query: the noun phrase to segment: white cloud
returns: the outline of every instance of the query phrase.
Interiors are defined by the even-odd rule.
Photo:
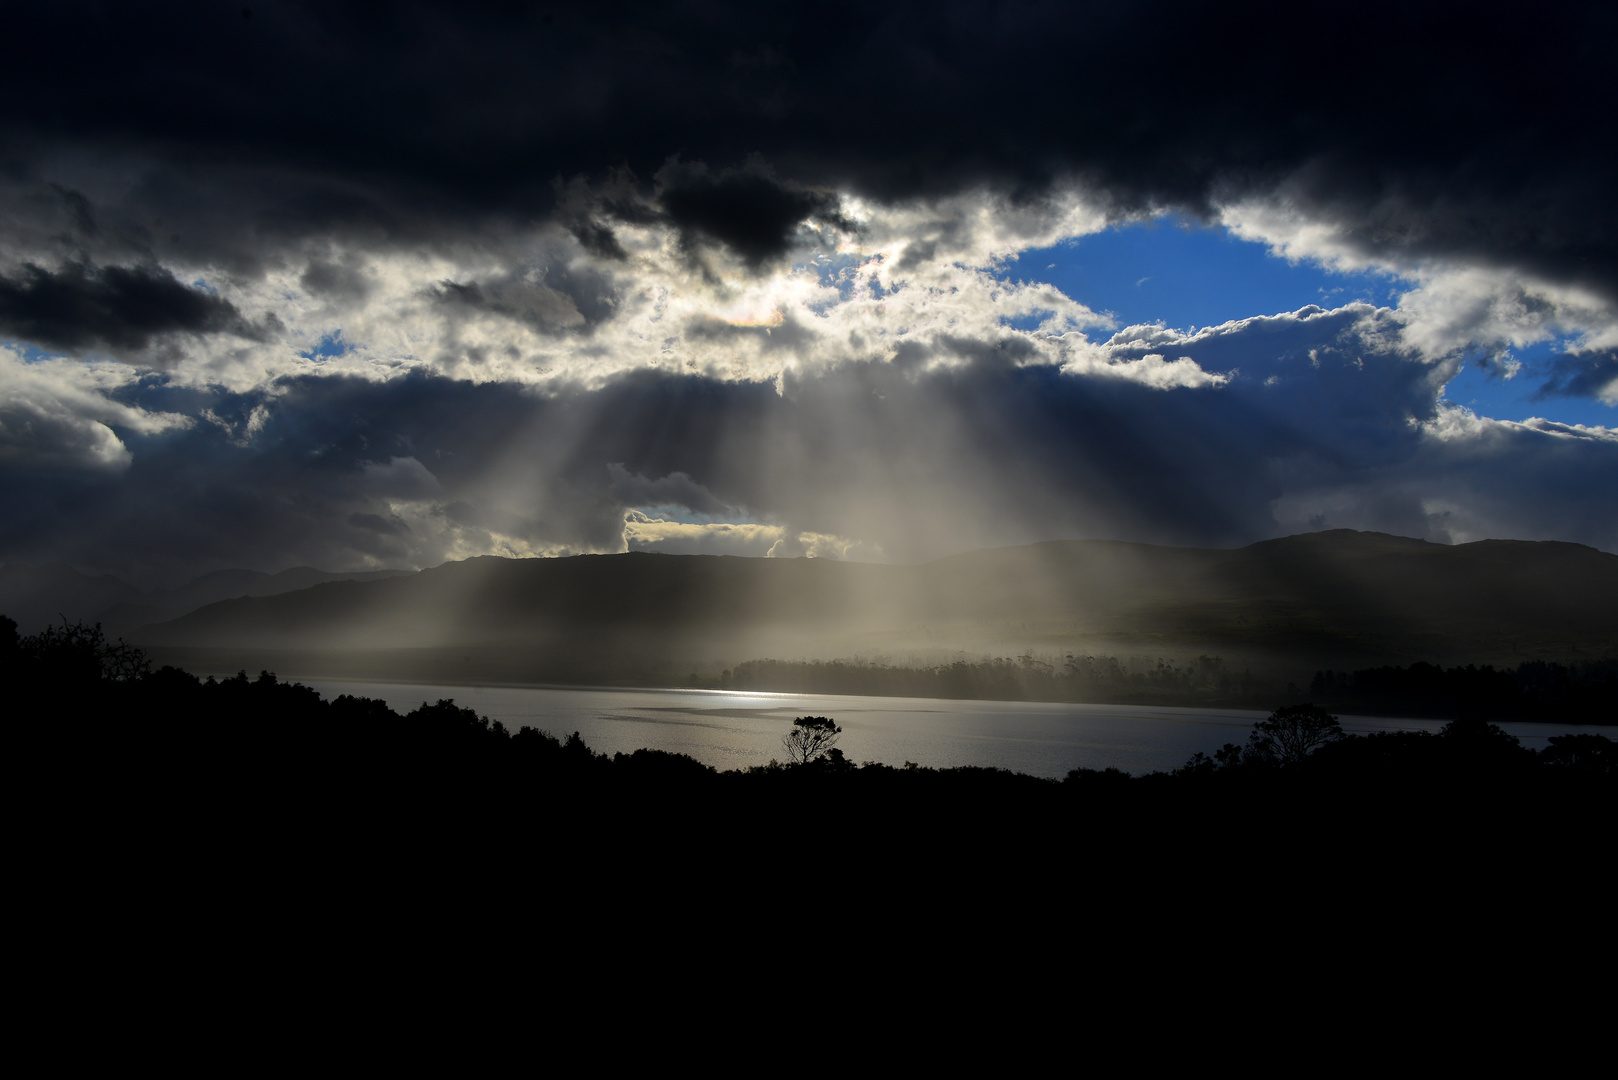
[[[1579,441],[1618,446],[1618,429],[1596,426],[1564,424],[1537,417],[1521,422],[1494,419],[1478,415],[1471,409],[1442,401],[1434,418],[1421,425],[1424,436],[1441,443],[1476,444],[1513,433],[1531,433],[1542,438]]]
[[[191,425],[191,418],[173,413],[156,413],[112,400],[107,393],[134,380],[136,372],[127,366],[103,362],[87,363],[57,358],[29,360],[15,350],[0,345],[0,459],[31,464],[77,464],[99,469],[124,469],[133,457],[113,428],[120,427],[137,434],[154,434]]]
[[[779,525],[719,522],[705,523],[682,522],[653,517],[632,509],[625,516],[623,532],[624,550],[655,551],[672,554],[699,554],[786,558],[809,557],[879,560],[882,552],[870,545],[829,534],[795,531]]]
[[[1289,257],[1402,272],[1412,284],[1396,308],[1362,303],[1241,319],[1188,332],[1151,324],[1120,328],[1050,285],[1016,281],[1016,254],[1104,227],[1104,217],[1076,193],[1028,207],[983,194],[892,206],[843,200],[859,231],[805,226],[795,258],[758,273],[716,249],[694,258],[670,224],[615,224],[624,261],[599,256],[554,224],[407,252],[323,242],[248,274],[220,266],[170,267],[183,282],[205,277],[250,323],[282,328],[265,341],[201,338],[165,363],[166,400],[197,400],[197,416],[227,430],[235,453],[321,505],[286,531],[347,522],[297,560],[411,566],[487,553],[520,556],[635,550],[882,560],[1079,534],[1221,544],[1328,523],[1450,537],[1523,532],[1518,505],[1553,505],[1520,478],[1550,476],[1548,460],[1571,447],[1579,475],[1605,476],[1608,433],[1540,422],[1504,427],[1440,402],[1462,344],[1490,340],[1509,350],[1561,335],[1592,349],[1611,339],[1607,309],[1593,298],[1474,267],[1389,267],[1368,262],[1331,229],[1258,203],[1226,211],[1231,227]],[[61,359],[28,363],[8,351],[0,375],[0,452],[15,462],[66,461],[101,470],[128,467],[132,454],[117,432],[159,433],[188,425],[189,418],[120,403],[143,373],[132,363]],[[718,399],[706,429],[682,429],[667,410],[685,410],[674,382]],[[321,375],[364,410],[394,400],[398,413],[354,428],[347,403],[323,413]],[[400,377],[414,372],[455,379],[463,414],[429,422],[449,384]],[[495,400],[525,402],[503,428],[479,411]],[[1590,517],[1575,534],[1600,539],[1604,519]],[[763,405],[749,395],[773,380],[779,394]],[[321,420],[299,431],[301,409]]]
[[[1309,260],[1335,271],[1384,273],[1401,291],[1397,304],[1403,344],[1433,362],[1467,348],[1503,356],[1508,348],[1522,348],[1556,338],[1572,338],[1574,351],[1618,349],[1618,306],[1588,289],[1547,281],[1508,267],[1444,259],[1421,259],[1370,250],[1338,223],[1318,215],[1312,216],[1286,201],[1284,194],[1224,206],[1219,221],[1240,238],[1265,243],[1274,255],[1295,261]]]
[[[596,256],[556,224],[433,250],[371,251],[327,241],[283,253],[256,277],[206,263],[169,266],[180,280],[206,280],[251,323],[280,327],[263,343],[219,336],[198,341],[165,362],[173,385],[222,387],[236,393],[266,388],[279,377],[317,373],[389,379],[421,367],[474,382],[594,383],[633,368],[671,369],[722,378],[769,380],[781,372],[928,352],[932,363],[957,363],[961,341],[1010,345],[1021,362],[1067,363],[1078,353],[1094,352],[1079,332],[1111,323],[1050,285],[1012,280],[1017,253],[1103,228],[1105,217],[1075,190],[1024,205],[983,192],[931,202],[888,206],[845,198],[843,210],[861,225],[857,234],[810,226],[795,261],[759,275],[717,249],[696,264],[672,224],[616,222],[616,238],[629,257],[621,262]],[[318,355],[325,342],[340,342],[334,355]]]
[[[1158,389],[1186,388],[1222,385],[1229,381],[1230,375],[1205,371],[1190,356],[1181,356],[1171,361],[1160,354],[1151,353],[1135,358],[1124,356],[1097,356],[1097,350],[1086,349],[1069,359],[1062,367],[1064,373],[1115,377]]]

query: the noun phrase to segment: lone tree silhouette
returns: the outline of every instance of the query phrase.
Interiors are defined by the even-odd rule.
[[[842,731],[831,718],[819,716],[794,718],[794,727],[783,739],[783,746],[791,764],[807,764],[822,757],[835,745]]]
[[[1257,723],[1249,738],[1248,755],[1259,760],[1275,762],[1285,766],[1297,764],[1317,748],[1345,737],[1338,719],[1319,706],[1306,703],[1277,709],[1266,719]]]

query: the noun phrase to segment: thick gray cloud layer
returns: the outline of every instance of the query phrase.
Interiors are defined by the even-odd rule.
[[[227,301],[182,284],[162,267],[109,267],[98,269],[71,263],[54,273],[26,263],[15,280],[0,278],[0,334],[68,351],[98,347],[140,352],[156,338],[176,334],[230,333],[249,338],[262,337]]]
[[[1464,356],[1496,358],[1555,336],[1566,348],[1543,368],[1541,393],[1618,401],[1618,153],[1604,136],[1618,95],[1607,72],[1618,25],[1605,5],[1398,5],[1301,14],[1293,5],[829,5],[779,10],[732,4],[389,5],[196,3],[151,12],[104,5],[44,5],[8,14],[13,53],[0,82],[0,560],[59,558],[152,581],[220,567],[419,565],[490,551],[529,554],[633,548],[909,559],[985,545],[1081,534],[1206,545],[1345,524],[1440,538],[1554,537],[1618,548],[1614,435],[1607,429],[1500,423],[1449,406],[1442,390]],[[1200,215],[1297,259],[1398,272],[1411,286],[1393,307],[1269,314],[1215,328],[1119,327],[1051,287],[1017,281],[1016,254],[1165,209]]]
[[[791,553],[912,558],[1053,536],[1096,535],[1184,544],[1234,544],[1280,532],[1346,525],[1456,541],[1491,535],[1572,539],[1612,548],[1618,512],[1597,494],[1618,484],[1618,439],[1611,431],[1483,421],[1435,399],[1432,368],[1376,345],[1389,313],[1362,306],[1246,321],[1194,335],[1137,333],[1129,349],[1174,348],[1209,368],[1241,368],[1223,385],[1158,389],[1124,377],[1075,377],[1049,365],[1021,366],[991,357],[931,371],[872,361],[790,378],[785,386],[649,371],[625,374],[597,388],[567,387],[544,393],[420,374],[391,381],[309,377],[278,384],[275,395],[209,393],[209,412],[221,421],[130,439],[133,463],[115,478],[73,469],[6,472],[4,548],[30,557],[58,554],[132,573],[143,560],[178,568],[209,562],[423,565],[466,553],[657,549]],[[131,402],[155,413],[198,407],[158,384],[130,392]],[[263,417],[251,440],[236,436],[254,414]]]
[[[192,4],[147,9],[63,3],[12,11],[0,117],[12,179],[48,182],[67,159],[86,172],[120,163],[142,173],[121,207],[99,207],[60,182],[77,230],[107,244],[253,266],[266,243],[339,232],[375,243],[427,243],[474,222],[526,220],[555,208],[553,180],[626,168],[645,183],[675,155],[695,164],[666,206],[680,223],[755,260],[782,250],[792,225],[824,207],[806,184],[901,200],[990,185],[1036,201],[1052,183],[1078,177],[1121,212],[1171,204],[1200,209],[1284,187],[1290,203],[1338,225],[1346,242],[1365,249],[1494,260],[1606,291],[1618,288],[1615,149],[1604,135],[1616,102],[1607,68],[1618,29],[1610,4],[1369,4],[1348,11],[1277,4],[820,4],[796,9],[727,3],[357,4],[326,3]],[[730,171],[753,154],[773,164],[781,184]]]

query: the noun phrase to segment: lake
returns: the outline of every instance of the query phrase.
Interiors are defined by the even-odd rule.
[[[468,686],[300,679],[328,699],[344,694],[381,699],[400,714],[446,697],[504,724],[512,731],[528,725],[562,738],[577,730],[592,750],[611,754],[645,747],[685,754],[721,770],[743,768],[783,758],[781,742],[795,716],[829,715],[844,729],[839,746],[850,760],[900,766],[909,761],[929,767],[988,766],[1059,779],[1072,769],[1116,767],[1135,774],[1178,768],[1197,752],[1211,753],[1228,742],[1241,743],[1266,712],[1168,707],[817,695],[736,691]],[[1356,734],[1387,730],[1439,730],[1445,721],[1341,715],[1344,730]],[[1529,748],[1543,749],[1550,736],[1590,729],[1573,725],[1502,723]]]

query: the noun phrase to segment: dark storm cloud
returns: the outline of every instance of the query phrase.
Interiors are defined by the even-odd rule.
[[[181,283],[165,268],[144,266],[95,268],[72,263],[54,272],[26,263],[15,277],[0,278],[0,334],[52,348],[73,349],[102,346],[118,350],[143,350],[157,337],[178,333],[229,333],[248,338],[262,338],[262,331],[250,325],[228,301]]]
[[[665,2],[613,5],[261,4],[246,21],[232,5],[30,5],[7,14],[10,51],[0,109],[11,175],[50,178],[52,154],[100,150],[151,171],[141,222],[153,242],[201,243],[237,230],[244,266],[257,254],[245,242],[349,231],[392,243],[440,235],[447,224],[530,218],[555,209],[554,179],[626,169],[643,189],[670,158],[734,170],[756,153],[777,175],[716,172],[704,183],[668,188],[666,209],[683,225],[755,262],[772,257],[797,221],[824,210],[809,192],[834,186],[893,200],[987,184],[1033,200],[1059,178],[1083,180],[1123,212],[1170,205],[1196,210],[1283,184],[1288,204],[1337,225],[1350,242],[1372,253],[1477,258],[1618,292],[1618,168],[1608,130],[1617,92],[1608,72],[1618,35],[1618,14],[1603,4],[1373,4],[1344,9],[1283,4],[822,4],[794,7]],[[610,222],[598,220],[589,241],[611,252]],[[72,211],[85,224],[103,220],[92,200]],[[62,43],[71,43],[73,78],[61,78]],[[198,192],[191,204],[161,191]]]
[[[601,258],[621,261],[628,257],[611,228],[599,222],[583,222],[572,227],[571,231],[585,250]]]
[[[608,277],[585,268],[544,267],[537,272],[519,272],[502,275],[479,282],[441,282],[434,290],[435,297],[447,307],[489,312],[520,322],[534,329],[552,333],[578,330],[598,325],[615,314],[619,304],[618,289]]]
[[[272,569],[301,564],[347,569],[364,564],[431,565],[467,551],[620,550],[626,510],[661,507],[778,523],[787,530],[855,538],[900,561],[978,547],[1082,535],[1193,545],[1236,544],[1317,526],[1375,528],[1438,539],[1487,535],[1571,539],[1610,549],[1618,539],[1618,515],[1587,493],[1618,486],[1618,439],[1554,425],[1498,425],[1436,403],[1432,369],[1383,346],[1377,311],[1361,305],[1329,313],[1314,309],[1151,342],[1155,352],[1193,356],[1210,370],[1241,361],[1227,384],[1160,389],[1105,371],[1079,377],[1046,365],[1015,366],[987,352],[953,366],[852,363],[760,384],[639,370],[592,389],[563,386],[548,394],[419,374],[384,383],[338,377],[284,379],[270,395],[211,392],[214,422],[144,436],[123,432],[133,460],[115,482],[92,470],[0,471],[1,547],[12,560],[55,558],[133,576],[243,565]],[[152,412],[199,404],[155,380],[125,396]]]
[[[1540,366],[1549,368],[1549,373],[1533,396],[1533,400],[1540,401],[1558,397],[1600,397],[1604,392],[1611,396],[1618,384],[1618,352],[1605,350],[1595,354],[1576,355],[1564,354],[1540,362]]]
[[[729,3],[431,4],[258,3],[250,22],[232,5],[29,5],[7,13],[8,58],[0,90],[0,335],[66,351],[144,352],[190,334],[275,340],[239,363],[221,350],[171,385],[160,372],[110,391],[111,372],[13,359],[0,425],[0,556],[160,577],[231,566],[418,564],[489,551],[611,550],[622,544],[626,510],[670,507],[866,541],[896,560],[1076,534],[1192,544],[1235,543],[1327,524],[1423,534],[1551,536],[1613,547],[1618,521],[1588,492],[1618,488],[1618,441],[1552,425],[1491,425],[1439,403],[1440,373],[1395,348],[1392,317],[1363,306],[1250,320],[1194,335],[1136,326],[1066,374],[1049,365],[1056,339],[986,332],[963,301],[948,333],[917,330],[898,291],[890,327],[860,323],[845,352],[807,347],[827,334],[807,309],[668,305],[646,247],[674,228],[699,269],[720,251],[761,273],[862,199],[892,203],[887,265],[923,280],[962,251],[1013,250],[1017,241],[972,236],[975,209],[1039,219],[1074,184],[1118,216],[1172,208],[1210,215],[1247,197],[1321,227],[1358,253],[1464,269],[1489,263],[1618,295],[1618,169],[1613,142],[1615,15],[1602,5],[1373,6],[898,3],[768,7]],[[1541,394],[1600,395],[1615,373],[1610,351],[1554,360]],[[488,378],[547,376],[546,390],[397,372],[435,362]],[[373,375],[281,378],[300,354]],[[1556,305],[1525,286],[1502,307],[1551,320]],[[690,368],[626,373],[643,346]],[[1228,380],[1159,380],[1179,360]],[[237,304],[188,284],[200,266]],[[702,376],[737,355],[733,382]],[[878,328],[899,344],[871,363]],[[645,320],[615,337],[614,320],[638,310]]]
[[[130,578],[182,580],[199,572],[232,566],[354,565],[360,554],[408,564],[414,550],[401,539],[389,501],[430,497],[436,482],[419,462],[426,460],[448,486],[463,483],[472,469],[485,467],[499,444],[530,411],[531,402],[506,388],[410,378],[383,385],[330,377],[289,382],[278,395],[170,388],[159,380],[125,390],[120,396],[157,411],[179,409],[218,417],[156,439],[120,431],[134,450],[132,464],[118,476],[65,468],[0,471],[0,501],[9,511],[0,522],[0,546],[8,560],[39,561],[55,558],[87,565],[104,565]],[[247,435],[254,412],[262,414],[257,432]]]
[[[349,516],[348,523],[354,527],[372,532],[388,535],[409,532],[409,528],[397,519],[389,520],[377,514],[355,512]]]
[[[785,254],[791,246],[795,230],[801,223],[813,219],[845,230],[855,227],[840,211],[837,198],[831,194],[798,189],[781,184],[766,174],[751,170],[710,174],[706,168],[669,166],[659,172],[661,202],[690,245],[706,240],[722,242],[751,267],[757,268]]]
[[[674,471],[658,479],[652,479],[628,472],[620,463],[609,463],[608,472],[612,480],[612,493],[625,507],[658,507],[663,506],[682,507],[700,514],[719,515],[734,515],[737,509],[720,501],[714,495],[681,471]]]
[[[311,294],[355,302],[362,301],[370,291],[371,287],[362,270],[356,266],[315,259],[309,262],[299,281],[300,285]]]

